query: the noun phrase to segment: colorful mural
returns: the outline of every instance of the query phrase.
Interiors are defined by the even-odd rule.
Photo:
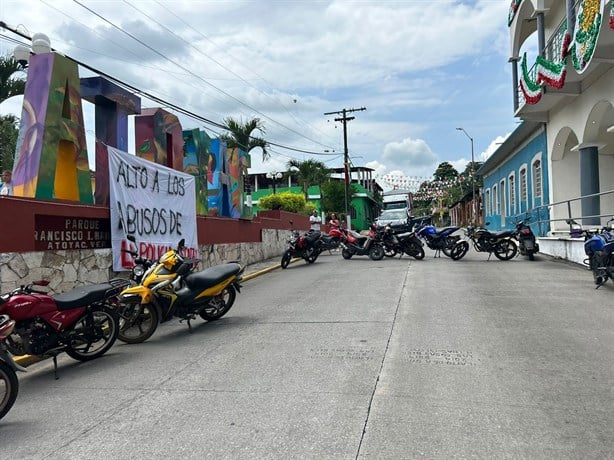
[[[77,64],[66,57],[53,53],[31,55],[22,108],[22,113],[13,170],[14,195],[19,196],[44,199],[58,199],[76,201],[89,204],[93,203],[93,197],[90,176]]]
[[[109,180],[107,146],[115,147],[123,151],[128,151],[128,115],[141,113],[141,102],[140,98],[108,80],[102,77],[81,78],[80,82],[82,98],[95,105],[95,115],[96,155],[94,199],[96,204],[109,206]]]
[[[183,131],[184,150],[183,167],[184,172],[195,176],[196,180],[196,199],[197,215],[207,215],[208,211],[207,178],[207,172],[209,156],[209,147],[211,140],[205,132],[197,129]]]
[[[135,116],[135,146],[136,155],[147,160],[181,171],[183,170],[183,138],[181,125],[177,116],[160,108],[148,108],[142,110],[141,115]]]
[[[220,176],[223,166],[226,147],[226,143],[219,139],[211,139],[207,170],[207,185],[208,207],[208,216],[217,216],[222,215],[219,208],[220,204],[221,187]]]

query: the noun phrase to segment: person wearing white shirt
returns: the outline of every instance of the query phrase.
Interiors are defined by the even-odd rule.
[[[309,219],[311,224],[310,229],[320,231],[321,223],[322,222],[321,218],[318,214],[318,211],[314,209]]]
[[[4,170],[1,175],[0,191],[0,195],[5,196],[13,196],[13,192],[12,175],[11,171],[7,170]]]

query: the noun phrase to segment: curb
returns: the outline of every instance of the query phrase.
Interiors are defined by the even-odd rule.
[[[30,365],[44,360],[50,357],[46,357],[27,355],[21,356],[14,356],[13,358],[15,362],[21,366],[26,367]],[[279,263],[246,275],[242,277],[242,281],[248,281],[256,277],[267,273],[276,269],[278,269],[281,267]],[[299,259],[292,259],[291,263],[297,260]]]

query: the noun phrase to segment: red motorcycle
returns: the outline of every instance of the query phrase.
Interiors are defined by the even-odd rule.
[[[375,232],[377,227],[373,224],[369,231],[369,235],[367,236],[362,235],[354,231],[343,228],[341,230],[343,236],[341,241],[342,253],[342,257],[347,260],[351,259],[355,255],[367,255],[374,261],[380,260],[385,256],[383,244],[378,239]]]
[[[19,386],[16,371],[26,371],[20,366],[13,360],[4,343],[4,339],[11,333],[16,323],[6,315],[0,315],[0,419],[4,417],[12,407],[17,397]]]
[[[15,322],[13,331],[3,339],[3,346],[14,356],[28,355],[53,357],[55,376],[57,380],[57,355],[64,352],[76,360],[86,361],[99,357],[109,350],[117,338],[119,330],[118,313],[118,294],[129,285],[129,280],[115,279],[108,283],[80,286],[68,292],[54,295],[34,288],[48,285],[49,281],[37,281],[20,287],[0,297],[0,315],[6,315]]]

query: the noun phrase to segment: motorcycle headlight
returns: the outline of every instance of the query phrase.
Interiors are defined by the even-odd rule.
[[[143,266],[139,265],[135,265],[132,270],[134,275],[137,277],[141,277],[144,274],[145,270]]]

